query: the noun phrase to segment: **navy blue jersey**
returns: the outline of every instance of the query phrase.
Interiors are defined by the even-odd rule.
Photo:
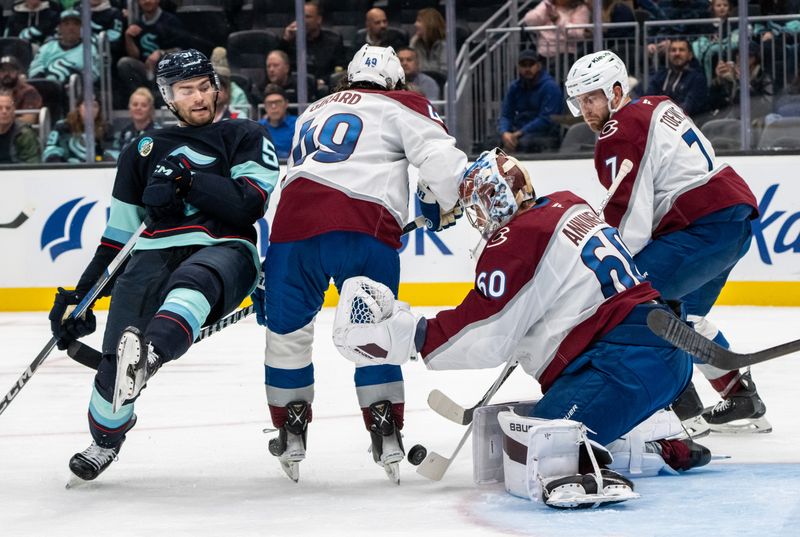
[[[244,243],[252,253],[255,266],[261,267],[256,244],[257,235],[253,224],[264,215],[271,194],[278,179],[279,171],[278,159],[268,134],[258,123],[247,120],[230,120],[199,127],[172,127],[148,132],[135,138],[121,153],[112,194],[110,216],[95,258],[82,277],[78,289],[92,284],[120,248],[124,245],[144,220],[145,210],[142,195],[157,164],[168,155],[179,155],[190,163],[194,173],[191,188],[186,197],[183,214],[161,219],[152,223],[138,239],[134,249],[149,250],[183,246],[200,246],[232,241]]]

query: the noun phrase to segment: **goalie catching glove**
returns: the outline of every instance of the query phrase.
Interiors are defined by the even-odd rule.
[[[424,183],[420,182],[418,184],[417,196],[420,202],[420,209],[423,215],[426,219],[426,227],[432,231],[437,232],[455,225],[457,219],[461,217],[463,213],[461,205],[458,202],[450,211],[443,211],[437,200],[431,190]]]
[[[355,277],[346,280],[342,287],[334,321],[333,334],[333,342],[343,356],[359,365],[393,364],[398,365],[405,363],[417,353],[414,340],[417,324],[420,318],[412,313],[408,304],[400,301],[396,301],[392,292],[387,286],[365,277]]]

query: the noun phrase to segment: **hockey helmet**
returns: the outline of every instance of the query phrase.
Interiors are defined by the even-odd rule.
[[[348,66],[347,77],[349,83],[360,82],[369,82],[377,85],[387,90],[394,90],[399,83],[405,83],[405,73],[393,47],[382,47],[365,44],[354,56]]]
[[[195,49],[188,49],[166,54],[157,64],[156,82],[164,101],[172,112],[176,112],[173,104],[174,96],[172,89],[174,83],[200,77],[208,77],[215,91],[219,91],[220,86],[219,79],[209,59],[202,53]]]
[[[483,152],[478,158],[466,171],[459,188],[460,202],[472,226],[479,230],[484,238],[488,239],[497,230],[509,222],[524,201],[535,199],[535,194],[528,171],[516,158],[508,155],[498,147],[490,151]]]
[[[575,117],[581,116],[581,112],[577,97],[599,89],[603,91],[609,102],[609,110],[614,111],[611,107],[611,102],[614,96],[613,89],[616,84],[620,84],[624,98],[629,92],[629,82],[627,70],[623,61],[611,51],[604,50],[583,56],[574,63],[567,76],[565,84],[567,96],[567,105]]]

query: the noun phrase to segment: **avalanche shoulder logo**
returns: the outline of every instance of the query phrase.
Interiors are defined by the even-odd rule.
[[[82,197],[68,201],[56,209],[48,218],[44,226],[41,237],[40,246],[43,251],[49,246],[49,255],[53,261],[62,254],[71,250],[76,250],[82,248],[81,239],[82,229],[89,213],[97,202],[95,201],[81,205]]]
[[[139,153],[142,157],[146,157],[150,154],[153,148],[154,140],[148,136],[143,138],[139,141],[137,149]]]

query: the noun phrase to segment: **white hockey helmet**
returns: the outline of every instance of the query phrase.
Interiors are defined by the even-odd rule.
[[[472,226],[479,230],[484,238],[488,239],[495,231],[508,223],[524,201],[535,199],[535,194],[528,171],[517,159],[506,154],[502,149],[494,148],[493,150],[483,152],[478,158],[465,172],[459,188],[460,203]]]
[[[365,44],[354,56],[349,64],[347,72],[348,82],[370,82],[388,90],[394,89],[400,83],[405,83],[405,73],[393,47],[382,47]]]
[[[581,116],[580,107],[577,100],[578,96],[600,89],[604,92],[609,102],[609,109],[613,112],[611,108],[611,101],[614,95],[612,90],[616,84],[620,84],[624,98],[629,92],[629,81],[626,67],[623,61],[611,51],[605,50],[583,56],[574,63],[567,76],[565,84],[567,95],[567,104],[574,116]]]

